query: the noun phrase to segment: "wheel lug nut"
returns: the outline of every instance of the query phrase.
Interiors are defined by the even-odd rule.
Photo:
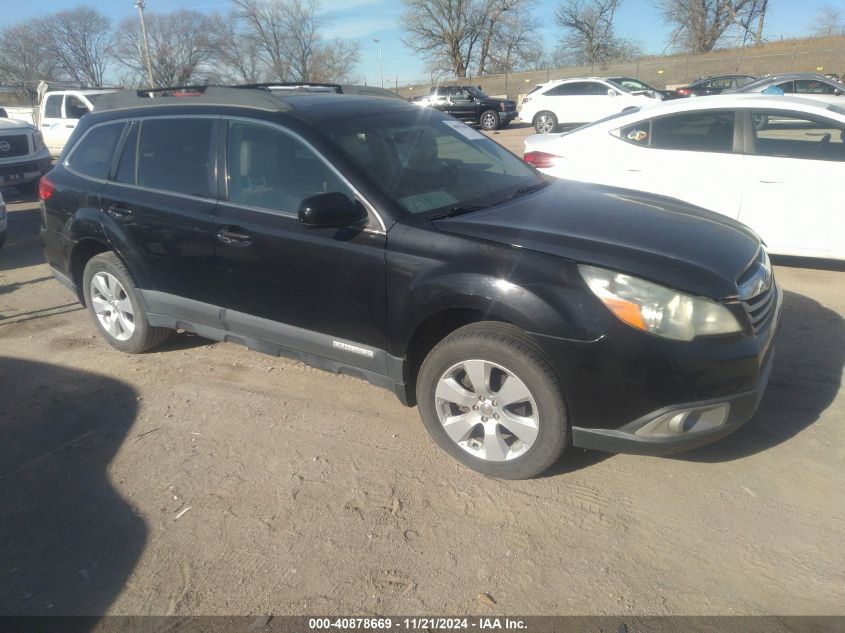
[[[484,416],[482,416],[481,419],[482,422],[487,422],[488,420],[488,418]]]
[[[493,406],[497,406],[497,401],[493,400],[492,403]]]
[[[497,413],[493,415],[494,419],[499,419],[499,414]]]
[[[485,400],[484,396],[479,396],[479,401],[483,401],[482,402]]]
[[[478,410],[478,405],[473,405],[472,408],[474,410]]]

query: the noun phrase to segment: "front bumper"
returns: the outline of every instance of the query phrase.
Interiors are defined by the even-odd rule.
[[[657,455],[687,450],[712,442],[737,430],[754,415],[766,389],[774,358],[774,344],[780,324],[783,294],[776,285],[776,305],[767,323],[752,335],[698,339],[688,343],[671,341],[642,333],[621,325],[592,343],[576,343],[550,337],[537,337],[564,385],[574,446],[602,451]],[[683,424],[675,424],[672,432],[657,436],[648,434],[649,429],[669,419],[683,420],[686,412],[693,423],[686,431]],[[719,421],[699,425],[694,422],[697,417],[705,418],[716,409],[723,413]]]
[[[499,116],[500,124],[505,124],[510,122],[517,118],[518,114],[517,111],[504,111],[506,112],[499,111]]]

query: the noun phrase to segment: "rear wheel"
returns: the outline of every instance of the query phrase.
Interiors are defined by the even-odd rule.
[[[568,426],[562,389],[556,376],[533,341],[522,331],[511,325],[489,322],[465,326],[450,334],[429,353],[422,365],[417,383],[417,398],[423,423],[437,444],[464,465],[485,474],[508,479],[528,478],[543,472],[558,460],[568,442]]]
[[[536,132],[540,134],[552,133],[558,127],[558,121],[556,116],[552,112],[544,111],[537,114],[534,119],[534,127]]]
[[[482,113],[479,119],[479,123],[482,128],[487,131],[492,131],[498,129],[500,124],[498,113],[494,110],[487,110]]]
[[[127,353],[140,353],[158,346],[169,337],[171,330],[152,326],[147,322],[138,293],[127,269],[114,253],[107,252],[92,257],[85,266],[83,277],[83,288],[88,311],[103,338],[112,346]]]

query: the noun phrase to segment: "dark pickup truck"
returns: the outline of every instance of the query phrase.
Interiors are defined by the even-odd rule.
[[[441,86],[432,88],[428,98],[419,102],[430,106],[464,121],[478,124],[485,130],[494,130],[506,126],[517,117],[516,102],[512,100],[494,98],[487,96],[479,87],[459,85],[461,86]]]

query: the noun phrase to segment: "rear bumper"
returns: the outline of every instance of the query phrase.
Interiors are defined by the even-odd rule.
[[[26,184],[38,179],[45,173],[50,170],[52,163],[49,155],[45,157],[33,160],[29,159],[23,159],[19,161],[12,161],[0,163],[0,185],[5,186],[11,186],[19,184]]]

